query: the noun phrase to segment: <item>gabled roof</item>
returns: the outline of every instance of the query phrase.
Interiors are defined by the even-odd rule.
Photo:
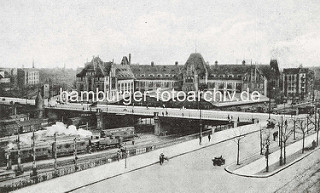
[[[197,74],[204,74],[207,70],[207,64],[204,60],[201,54],[199,53],[192,53],[187,60],[184,67],[184,69],[185,71],[188,67],[193,65],[195,70],[197,71]]]
[[[96,72],[94,73],[96,77],[103,77],[109,75],[109,73],[111,68],[112,62],[104,62],[98,57],[96,57],[91,60],[91,61],[86,63],[84,69],[80,70],[82,71],[76,75],[78,77],[82,77],[86,75],[86,72],[91,71]]]
[[[115,64],[111,67],[115,68],[116,76],[119,79],[134,79],[135,77],[130,67],[130,65],[121,65]]]
[[[231,74],[234,75],[236,79],[241,79],[241,77],[238,78],[238,75],[243,76],[245,73],[250,72],[251,69],[254,69],[254,66],[250,65],[229,64],[219,64],[217,65],[210,65],[209,68],[209,79],[215,79],[213,78],[218,77],[221,75],[225,75],[225,77],[221,78],[221,77],[218,79],[229,79],[231,78],[227,76]]]
[[[183,66],[175,65],[130,65],[132,71],[135,76],[136,79],[177,79],[178,77],[182,72],[182,70]]]
[[[129,65],[129,61],[127,57],[125,56],[122,58],[121,65]]]

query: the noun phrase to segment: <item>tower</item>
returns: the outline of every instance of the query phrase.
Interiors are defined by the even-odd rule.
[[[42,97],[41,94],[40,90],[39,89],[38,94],[35,100],[36,112],[37,112],[36,115],[37,118],[43,118],[44,106],[44,102]]]

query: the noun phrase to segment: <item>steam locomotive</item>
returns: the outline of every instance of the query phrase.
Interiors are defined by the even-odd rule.
[[[60,157],[73,155],[76,148],[78,154],[83,154],[103,150],[110,148],[121,147],[122,142],[133,140],[135,136],[134,127],[127,127],[125,128],[119,128],[101,131],[100,135],[93,135],[88,138],[83,138],[75,141],[73,140],[62,141],[52,142],[53,143],[48,142],[40,144],[36,144],[35,151],[36,160],[41,160],[45,159],[54,158],[55,156]],[[27,162],[33,160],[33,148],[30,146],[21,146],[20,149],[20,157],[22,162]],[[13,163],[17,163],[18,157],[18,149],[16,148],[6,149],[5,152],[6,157],[10,159]]]

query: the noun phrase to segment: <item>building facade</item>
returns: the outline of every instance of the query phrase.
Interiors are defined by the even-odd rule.
[[[83,91],[96,91],[96,89],[109,93],[112,97],[112,93],[122,91],[148,91],[155,90],[159,88],[166,89],[172,89],[186,91],[212,90],[227,91],[234,91],[238,93],[249,90],[250,92],[257,91],[262,95],[269,96],[271,88],[279,87],[280,74],[276,60],[271,60],[270,64],[262,65],[256,65],[243,63],[238,65],[236,64],[220,64],[216,61],[214,65],[208,65],[200,53],[192,53],[189,57],[184,65],[180,65],[176,61],[174,65],[156,65],[152,62],[148,65],[131,64],[131,56],[129,53],[129,60],[125,55],[119,65],[112,62],[104,62],[98,57],[94,57],[91,62],[87,62],[83,70],[77,74],[76,86],[78,92]]]
[[[283,84],[283,91],[285,99],[290,100],[296,100],[313,99],[314,95],[314,88],[313,88],[315,76],[314,78],[314,71],[311,70],[307,68],[298,67],[300,68],[287,68],[283,70],[283,76],[282,74]]]
[[[39,71],[33,68],[23,68],[21,69],[17,69],[17,82],[19,86],[29,86],[38,85],[40,81],[39,80]]]

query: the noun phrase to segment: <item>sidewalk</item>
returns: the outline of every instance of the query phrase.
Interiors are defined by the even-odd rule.
[[[259,175],[256,174],[264,170],[265,170],[266,165],[266,161],[265,157],[263,157],[234,171],[230,171],[226,166],[226,170],[231,173],[243,176],[252,177],[260,177],[272,175],[274,173],[279,171],[277,170],[267,173]],[[287,157],[296,153],[300,151],[302,151],[302,143],[303,143],[302,139],[286,147],[286,153]],[[269,155],[269,166],[275,164],[279,161],[280,151],[281,150],[277,150]],[[316,133],[305,138],[305,147],[306,147],[310,146],[312,142],[316,137]],[[287,163],[289,164],[283,166],[279,169],[290,165],[290,163]],[[309,152],[304,152],[306,153],[301,155],[307,155],[308,153]]]
[[[219,143],[235,137],[235,132],[241,129],[244,132],[240,134],[246,134],[254,132],[259,131],[260,127],[259,124],[253,124],[244,126],[213,133],[211,143],[205,136],[202,140],[202,145],[199,145],[199,139],[192,140],[182,143],[135,156],[127,158],[127,160],[123,159],[118,162],[114,162],[100,166],[78,172],[68,175],[57,178],[24,188],[16,191],[17,192],[59,192],[63,192],[70,191],[101,181],[117,176],[152,165],[158,163],[159,154],[163,152],[165,156],[167,156],[170,158],[174,157]],[[261,122],[262,125],[266,125],[266,122]]]

